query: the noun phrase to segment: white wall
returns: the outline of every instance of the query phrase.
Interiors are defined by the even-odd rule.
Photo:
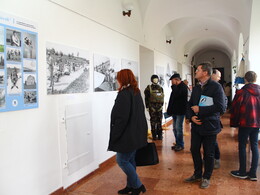
[[[9,1],[5,0],[1,0],[1,11],[17,16],[31,20],[37,23],[39,28],[38,32],[39,80],[39,109],[0,113],[0,152],[2,157],[0,163],[1,171],[0,184],[0,195],[7,195],[19,194],[24,195],[45,195],[50,193],[63,186],[67,187],[92,171],[102,162],[115,154],[111,152],[107,152],[107,147],[109,135],[110,112],[116,96],[116,92],[106,93],[92,93],[73,95],[60,95],[46,96],[46,80],[45,47],[46,41],[54,42],[86,50],[92,53],[98,53],[113,57],[139,61],[139,44],[134,38],[139,36],[133,35],[133,39],[96,22],[65,9],[49,1],[43,0],[15,0]],[[85,168],[70,176],[63,175],[67,169],[64,165],[67,153],[65,133],[65,128],[61,122],[61,117],[64,112],[65,105],[87,101],[92,101],[95,162]],[[140,26],[136,22],[133,26]],[[104,3],[104,1],[99,1],[99,4]],[[122,9],[118,7],[120,10],[120,18]],[[127,20],[122,16],[123,20]]]
[[[113,152],[107,152],[107,147],[109,135],[110,114],[117,92],[101,92],[93,93],[93,87],[90,88],[90,92],[85,94],[59,95],[47,95],[46,88],[46,66],[45,57],[46,42],[48,41],[83,49],[90,52],[90,56],[96,53],[116,58],[123,58],[139,62],[139,43],[142,42],[141,18],[136,5],[132,18],[122,17],[122,9],[121,2],[115,0],[111,1],[112,5],[106,11],[107,5],[106,0],[88,1],[83,0],[71,1],[57,1],[57,3],[64,3],[64,6],[75,6],[70,9],[62,7],[55,3],[45,0],[1,0],[1,4],[0,11],[31,20],[38,24],[38,54],[39,108],[30,110],[0,113],[0,150],[1,158],[0,165],[1,169],[0,184],[0,195],[45,195],[55,191],[61,187],[67,187],[80,179],[97,168],[99,164],[103,162],[113,155]],[[94,162],[68,177],[67,173],[67,168],[65,164],[67,157],[66,131],[62,118],[64,116],[65,106],[86,101],[92,104],[92,124],[94,141]],[[170,63],[173,69],[175,69],[173,60],[170,57],[159,54],[155,54],[155,58],[156,64],[165,64]],[[91,87],[93,84],[93,75],[91,75]],[[90,63],[92,65],[92,57]]]

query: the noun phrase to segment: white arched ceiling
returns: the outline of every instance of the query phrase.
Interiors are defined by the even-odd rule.
[[[193,17],[176,19],[166,26],[170,26],[172,33],[174,38],[173,43],[177,49],[175,55],[178,60],[182,62],[183,55],[189,53],[191,58],[191,53],[195,53],[197,52],[191,49],[196,48],[199,50],[201,49],[197,47],[214,47],[215,44],[215,49],[219,48],[224,49],[224,51],[228,52],[227,55],[231,57],[233,48],[235,48],[237,44],[238,37],[234,30],[240,30],[239,22],[232,18],[225,17],[225,21],[227,21],[230,23],[223,23],[222,20],[224,17],[223,15],[221,19],[211,16],[209,17]]]
[[[242,32],[243,36],[248,36],[249,29],[252,0],[195,0],[197,1],[191,0],[145,0],[143,1],[139,1],[143,19],[143,27],[146,39],[151,42],[160,39],[158,37],[162,36],[162,32],[168,32],[164,35],[168,37],[173,37],[173,42],[175,48],[173,54],[178,61],[182,63],[184,53],[188,51],[191,54],[190,57],[197,52],[203,50],[201,49],[209,48],[225,52],[230,58],[233,54],[233,51],[238,49],[239,34]]]

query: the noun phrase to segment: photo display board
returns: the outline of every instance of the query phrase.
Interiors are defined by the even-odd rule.
[[[37,28],[36,24],[30,21],[14,16],[1,12],[0,13],[0,112],[12,111],[25,109],[38,108],[38,35]]]

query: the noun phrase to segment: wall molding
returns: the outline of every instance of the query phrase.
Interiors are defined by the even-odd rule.
[[[79,180],[72,184],[68,187],[65,189],[62,187],[57,190],[49,195],[63,195],[68,194],[65,192],[69,192],[74,190],[87,181],[93,178],[97,174],[101,172],[103,172],[109,169],[116,164],[116,157],[115,155],[105,161],[99,165],[99,168],[98,168],[92,172],[85,176]]]
[[[58,189],[54,192],[49,195],[63,195],[64,193],[65,192],[63,187],[62,187]]]

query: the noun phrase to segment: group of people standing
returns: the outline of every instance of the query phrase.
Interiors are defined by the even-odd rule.
[[[221,115],[225,113],[228,101],[222,86],[218,82],[221,76],[220,71],[213,71],[210,63],[202,63],[197,66],[195,77],[200,83],[193,88],[188,102],[188,95],[189,91],[188,87],[182,80],[178,73],[173,74],[170,78],[172,85],[172,91],[167,110],[167,114],[172,116],[173,120],[173,132],[177,143],[170,147],[177,152],[184,149],[183,130],[183,122],[191,123],[191,145],[190,149],[194,165],[194,172],[191,177],[185,179],[184,182],[200,182],[200,188],[208,188],[210,184],[210,179],[214,168],[220,168],[220,154],[217,142],[217,135],[221,130],[222,126],[221,121]],[[162,109],[164,102],[163,88],[158,83],[159,79],[157,75],[152,75],[151,80],[152,84],[147,86],[144,91],[145,97],[145,106],[142,100],[140,91],[138,88],[137,82],[131,70],[125,69],[117,72],[117,79],[119,86],[119,90],[111,115],[110,137],[108,150],[117,152],[116,156],[118,164],[127,176],[127,182],[126,187],[118,191],[119,194],[127,194],[136,195],[146,191],[145,187],[141,182],[136,172],[135,155],[137,149],[144,147],[147,143],[147,132],[148,128],[144,112],[146,108],[150,115],[151,128],[153,140],[162,140]],[[248,71],[245,75],[245,85],[241,90],[237,91],[230,110],[231,115],[230,122],[230,127],[239,127],[238,138],[239,136],[239,161],[240,165],[239,170],[231,171],[230,175],[243,179],[248,178],[253,181],[257,180],[256,173],[258,162],[258,134],[260,126],[260,86],[256,84],[256,73],[252,71]],[[249,136],[252,153],[252,163],[249,172],[246,172],[246,154],[245,147]],[[201,152],[201,147],[203,147],[203,155]]]

